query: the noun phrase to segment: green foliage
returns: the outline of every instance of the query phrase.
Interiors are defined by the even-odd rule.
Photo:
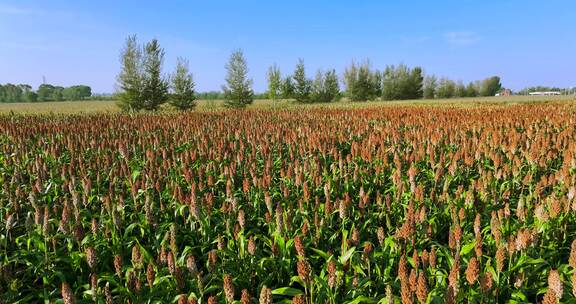
[[[473,84],[475,83],[470,82],[466,88],[466,97],[477,97],[478,95],[478,90],[477,85]]]
[[[23,98],[23,102],[35,102],[38,100],[38,96],[36,92],[32,91],[27,91],[29,92],[24,92]]]
[[[0,85],[0,102],[21,102],[23,98],[24,91],[23,89],[23,85],[16,85],[8,83],[4,85]]]
[[[60,101],[64,100],[64,96],[63,94],[64,88],[59,86],[55,86],[48,84],[43,84],[39,86],[37,93],[37,97],[38,101]]]
[[[409,79],[408,88],[406,94],[406,99],[423,99],[423,84],[424,78],[423,71],[421,67],[416,67],[411,70]]]
[[[169,97],[168,93],[169,87],[169,83],[166,78],[162,75],[162,69],[165,51],[160,46],[156,38],[145,44],[142,73],[142,88],[140,104],[144,110],[155,111],[159,109],[159,107],[167,101]]]
[[[340,96],[340,89],[339,80],[335,70],[333,69],[328,71],[327,71],[324,76],[324,92],[325,100],[329,101],[333,101],[337,100]]]
[[[454,95],[454,97],[458,98],[462,98],[467,96],[467,92],[466,87],[463,83],[462,81],[458,81],[455,86]]]
[[[30,85],[24,84],[17,85],[9,84],[0,85],[0,102],[33,102],[40,101],[44,102],[53,101],[69,101],[82,100],[92,97],[91,89],[89,86],[81,85],[77,85],[69,87],[54,86],[49,84],[41,84],[36,93]]]
[[[38,86],[38,101],[48,101],[53,100],[52,98],[54,90],[54,86],[49,84],[41,84],[39,88]]]
[[[143,69],[142,65],[143,59],[143,52],[137,41],[136,35],[127,37],[125,46],[121,54],[121,71],[117,78],[118,84],[120,89],[118,106],[125,111],[137,111],[143,108],[142,98],[144,85],[143,80]]]
[[[397,66],[387,66],[384,72],[382,94],[383,99],[390,100],[421,99],[424,95],[423,89],[424,81],[423,71],[419,66],[412,69],[409,68],[405,65],[402,64]]]
[[[396,66],[388,66],[384,73],[382,98],[386,100],[418,99],[423,98],[427,99],[440,98],[455,98],[485,96],[493,96],[502,90],[500,82],[500,78],[496,76],[488,78],[482,81],[470,82],[467,86],[461,81],[456,82],[445,77],[440,79],[433,75],[428,75],[424,77],[422,69],[418,67],[411,69],[404,65]]]
[[[224,99],[224,95],[222,92],[218,91],[211,91],[207,92],[200,92],[196,94],[197,99],[202,100],[220,100]]]
[[[226,67],[227,71],[226,83],[223,87],[225,102],[225,106],[232,108],[243,108],[253,102],[252,80],[247,78],[248,68],[242,50],[238,50],[233,52]]]
[[[293,95],[297,102],[302,103],[307,103],[311,102],[312,84],[312,80],[308,79],[306,76],[304,60],[300,58],[296,66],[294,74],[292,78],[294,82],[294,88]]]
[[[287,99],[291,99],[295,97],[295,89],[293,80],[291,76],[286,76],[282,81],[280,91],[281,89],[281,94],[282,98]]]
[[[91,88],[89,86],[81,85],[78,85],[74,86],[68,87],[63,90],[63,96],[64,100],[84,100],[92,96]]]
[[[425,77],[423,87],[423,98],[427,99],[431,99],[435,98],[436,94],[437,85],[437,80],[436,76],[432,75]]]
[[[169,86],[168,80],[162,74],[162,69],[165,51],[160,47],[157,39],[153,39],[142,47],[137,43],[137,37],[134,35],[128,37],[124,48],[121,54],[121,71],[117,78],[120,90],[118,106],[125,111],[138,111],[142,110],[155,111],[159,109],[169,98],[168,92]]]
[[[425,77],[424,81],[423,96],[425,99],[442,98],[450,98],[477,97],[479,93],[479,82],[475,83],[471,81],[467,86],[461,81],[455,82],[447,78],[443,78],[438,82],[437,78],[433,75],[427,77]]]
[[[331,102],[336,100],[339,96],[340,92],[338,80],[335,70],[330,70],[325,73],[318,71],[315,79],[312,85],[311,100],[314,102]]]
[[[374,99],[379,96],[380,92],[382,78],[379,72],[371,70],[370,64],[368,60],[358,66],[354,61],[349,67],[346,68],[344,75],[344,80],[346,87],[347,96],[353,101],[366,101]]]
[[[456,86],[455,82],[447,78],[441,78],[439,84],[437,88],[436,97],[439,98],[451,98],[455,97],[455,94]]]
[[[270,66],[267,74],[268,86],[267,94],[269,98],[275,101],[281,96],[281,85],[282,87],[281,78],[281,72],[279,68],[275,63],[274,65]]]
[[[170,104],[174,107],[178,109],[183,111],[192,109],[196,106],[195,97],[195,93],[194,89],[195,85],[192,74],[189,71],[189,65],[188,61],[182,58],[178,58],[176,69],[172,78],[172,93],[170,96]]]
[[[86,100],[99,101],[113,101],[118,99],[117,95],[112,93],[93,93],[90,97],[86,98]]]
[[[494,76],[486,79],[482,81],[480,92],[481,97],[482,96],[493,96],[499,92],[502,88],[500,77],[496,76]]]

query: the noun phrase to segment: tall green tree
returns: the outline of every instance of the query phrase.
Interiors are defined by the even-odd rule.
[[[465,97],[467,96],[467,92],[466,87],[462,81],[459,81],[456,83],[454,97],[461,98]]]
[[[320,69],[317,73],[312,85],[311,102],[332,102],[338,97],[340,92],[339,88],[338,79],[335,70],[331,70],[324,73]]]
[[[83,100],[92,96],[92,90],[90,86],[82,85],[76,85],[78,86],[74,86],[78,93],[78,96],[80,100]]]
[[[120,57],[121,66],[121,70],[117,78],[118,87],[120,91],[118,95],[119,99],[118,106],[125,111],[137,111],[143,108],[142,98],[144,85],[142,61],[143,53],[138,43],[136,35],[132,35],[127,38]],[[39,91],[38,95],[39,100],[42,100],[42,96]]]
[[[500,77],[496,76],[494,76],[486,79],[482,81],[482,83],[480,93],[483,96],[493,96],[502,90],[502,86]]]
[[[147,110],[152,111],[158,110],[160,106],[168,100],[168,96],[169,83],[166,77],[162,73],[163,64],[165,52],[161,47],[157,39],[153,39],[142,48],[138,43],[135,35],[128,37],[124,48],[121,53],[121,70],[117,78],[119,90],[119,106],[122,110],[129,111]]]
[[[274,65],[270,66],[268,72],[267,76],[268,84],[268,91],[267,93],[269,98],[274,102],[281,96],[281,88],[282,84],[281,77],[281,72],[279,68],[275,63]]]
[[[437,79],[435,75],[430,75],[425,78],[423,88],[423,97],[426,99],[434,99],[436,94],[437,83]]]
[[[410,72],[409,82],[409,86],[408,91],[405,97],[407,99],[423,99],[423,84],[424,80],[423,71],[421,67],[414,67]]]
[[[56,89],[53,85],[47,84],[41,84],[38,89],[37,92],[37,97],[38,101],[54,101],[54,93]]]
[[[143,66],[142,73],[143,71],[142,105],[143,109],[150,111],[155,111],[169,99],[169,83],[166,77],[162,75],[162,70],[165,52],[163,48],[161,48],[157,39],[153,39],[145,45],[144,52]]]
[[[68,87],[63,90],[63,96],[65,100],[79,100],[78,96],[78,92],[72,87]]]
[[[379,70],[375,70],[372,74],[373,91],[372,95],[376,97],[382,97],[382,93],[383,73]]]
[[[348,97],[352,100],[354,100],[353,91],[354,91],[358,81],[358,67],[355,61],[351,61],[353,62],[349,66],[345,68],[344,75],[343,74],[345,88],[347,97]]]
[[[383,76],[382,95],[383,100],[397,100],[402,99],[406,91],[407,91],[409,74],[406,66],[402,65],[398,66],[398,67],[392,65],[385,68]]]
[[[64,88],[63,92],[62,92],[64,100],[83,100],[91,96],[92,95],[90,86],[80,85],[76,85],[70,87]]]
[[[22,86],[20,85],[16,85],[9,83],[2,86],[0,86],[0,98],[2,98],[2,102],[20,102],[23,100],[23,96],[24,92]]]
[[[253,102],[252,80],[247,77],[248,69],[247,64],[241,49],[233,52],[226,66],[227,74],[226,83],[223,87],[223,89],[225,100],[225,106],[233,108],[243,108]]]
[[[314,102],[326,102],[325,92],[324,76],[323,72],[320,70],[318,70],[312,84],[311,101]]]
[[[395,66],[387,66],[386,67],[383,73],[382,96],[383,100],[393,100],[398,99],[401,94],[401,85],[399,81]]]
[[[354,61],[349,67],[347,67],[344,73],[344,80],[346,87],[346,92],[351,101],[365,101],[375,99],[379,94],[381,80],[381,76],[372,71],[368,59],[365,62],[358,66]]]
[[[374,98],[374,88],[373,79],[369,65],[367,63],[360,66],[358,70],[358,75],[356,84],[352,91],[352,101],[366,101],[370,100]]]
[[[189,72],[189,64],[187,60],[183,58],[178,58],[177,62],[176,69],[172,78],[172,93],[170,97],[169,103],[174,107],[182,111],[193,109],[196,105],[195,99],[195,84],[193,79],[193,75]]]
[[[474,97],[478,96],[478,90],[476,85],[472,82],[471,82],[467,85],[466,90],[466,97]]]
[[[282,80],[280,89],[282,98],[286,99],[290,99],[294,98],[294,84],[292,76],[287,76]]]
[[[55,86],[54,89],[52,97],[52,100],[57,101],[62,101],[64,100],[64,96],[63,91],[64,93],[64,87],[60,86]]]
[[[24,93],[24,97],[23,101],[26,102],[37,102],[37,93],[33,91],[29,91],[29,92]]]
[[[329,102],[336,101],[340,96],[340,91],[339,80],[336,72],[334,69],[327,71],[324,76],[324,84],[326,95],[326,100]]]
[[[407,66],[403,64],[396,66],[387,66],[385,70],[383,78],[382,97],[386,100],[421,99],[424,95],[424,78],[422,69],[418,67],[411,69]]]
[[[22,84],[18,86],[22,89],[23,92],[22,97],[22,101],[25,102],[36,102],[37,100],[37,96],[36,92],[33,91],[31,86],[26,84]]]
[[[444,78],[440,79],[439,84],[437,89],[437,93],[436,93],[438,98],[450,98],[454,97],[456,85],[455,82],[447,78]]]
[[[303,59],[299,59],[298,63],[296,66],[293,78],[294,82],[294,97],[296,101],[302,103],[306,103],[310,102],[311,98],[312,86],[312,81],[306,77],[305,67]]]
[[[399,100],[410,99],[412,94],[412,89],[413,91],[411,80],[411,72],[408,66],[401,64],[396,67],[395,74],[396,79],[398,86],[398,95],[393,99]]]

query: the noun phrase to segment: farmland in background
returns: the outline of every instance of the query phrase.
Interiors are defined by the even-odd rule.
[[[201,111],[128,116],[115,114],[40,116],[0,115],[0,303],[173,303],[536,303],[574,303],[576,291],[576,105],[567,100],[515,97],[440,101],[338,103],[316,106],[291,106],[271,111],[269,101],[256,102],[249,111]],[[60,103],[0,105],[3,112],[70,113],[112,111],[115,105],[109,102]],[[201,102],[200,109],[210,108]]]
[[[354,107],[358,108],[378,106],[395,105],[452,106],[458,107],[479,106],[494,104],[506,104],[548,102],[567,102],[576,101],[575,96],[511,96],[507,97],[485,97],[463,98],[439,99],[426,99],[395,101],[385,101],[351,102],[343,101],[328,103],[324,103],[305,105],[284,100],[276,101],[257,99],[248,108],[264,109],[269,108],[316,107]],[[20,114],[70,114],[93,113],[115,113],[121,110],[116,106],[117,101],[63,101],[61,102],[25,103],[0,103],[0,114],[7,114],[11,113]],[[215,110],[222,109],[224,104],[223,100],[198,100],[198,110]],[[169,105],[164,107],[169,110]]]

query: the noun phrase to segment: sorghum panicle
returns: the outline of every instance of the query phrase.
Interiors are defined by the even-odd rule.
[[[243,289],[241,293],[241,301],[240,299],[241,304],[248,304],[252,303],[251,297],[247,289]]]
[[[466,275],[467,280],[470,285],[474,285],[476,282],[478,278],[479,274],[479,265],[477,260],[476,257],[472,257],[468,263],[468,265],[465,273]]]
[[[423,272],[421,272],[418,277],[417,287],[416,288],[416,292],[417,298],[420,303],[426,303],[426,302],[428,295],[428,290],[427,281],[425,276]]]
[[[74,295],[70,286],[67,282],[63,282],[61,286],[61,292],[64,304],[74,304],[75,302],[75,300]]]
[[[226,274],[225,273],[223,282],[224,294],[225,294],[227,303],[232,303],[234,300],[234,286],[232,281],[232,277],[228,274]]]
[[[259,304],[272,304],[272,290],[265,285],[264,285],[261,290],[259,300]]]
[[[562,298],[563,292],[563,283],[560,278],[560,276],[557,270],[553,269],[549,272],[548,281],[548,288],[553,291],[554,291],[555,294],[557,299],[559,300]]]

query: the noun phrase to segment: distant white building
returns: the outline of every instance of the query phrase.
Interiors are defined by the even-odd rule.
[[[529,95],[534,96],[550,96],[561,95],[561,92],[553,91],[548,91],[546,92],[533,92],[529,93]]]

